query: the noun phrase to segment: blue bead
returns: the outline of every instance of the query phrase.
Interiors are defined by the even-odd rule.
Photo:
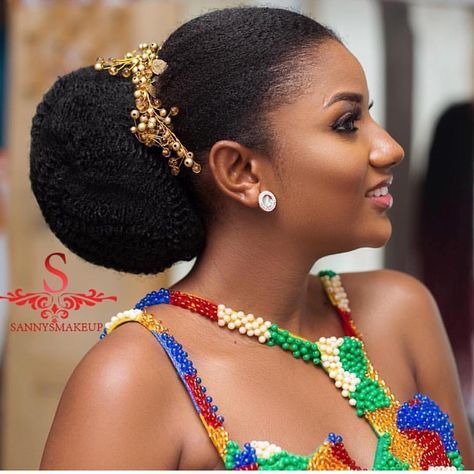
[[[202,392],[206,392],[206,390],[207,390],[205,386],[201,386],[201,390]]]
[[[205,398],[207,402],[210,402],[208,403],[212,402],[213,398],[210,396],[206,396],[206,398]]]
[[[211,411],[214,412],[218,411],[218,407],[216,405],[212,405],[211,407]]]
[[[202,381],[200,377],[196,377],[196,381],[199,385]]]

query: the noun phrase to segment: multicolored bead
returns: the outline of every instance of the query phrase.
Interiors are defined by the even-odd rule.
[[[147,307],[159,304],[172,304],[202,315],[224,327],[256,339],[260,342],[292,353],[293,357],[323,368],[359,416],[364,417],[378,435],[378,442],[372,470],[463,470],[462,460],[448,415],[428,396],[419,393],[407,402],[400,404],[382,378],[378,375],[366,353],[362,339],[352,319],[348,299],[339,275],[327,269],[319,274],[324,290],[340,315],[346,337],[322,337],[313,342],[292,333],[267,320],[188,294],[163,288],[148,294],[132,309],[119,313],[106,323],[100,340],[126,321],[137,321],[151,331],[167,353],[187,391],[211,440],[228,470],[361,470],[344,447],[342,436],[331,432],[318,448],[307,456],[292,453],[268,441],[251,441],[241,446],[231,439],[223,424],[224,420],[186,351],[162,323],[146,311]]]

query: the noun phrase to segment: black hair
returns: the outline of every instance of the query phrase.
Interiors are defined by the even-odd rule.
[[[210,11],[187,22],[174,31],[162,45],[159,56],[168,63],[168,68],[159,77],[158,96],[166,108],[176,105],[180,111],[173,119],[173,131],[201,165],[203,170],[197,175],[183,165],[178,176],[173,176],[160,148],[143,145],[130,131],[130,111],[134,108],[133,85],[130,79],[97,71],[91,66],[82,68],[58,78],[39,105],[32,122],[30,160],[30,176],[31,186],[45,220],[53,232],[65,246],[85,260],[115,270],[139,274],[157,274],[179,261],[189,261],[201,253],[205,245],[207,228],[216,212],[216,192],[206,174],[206,155],[214,143],[221,139],[230,139],[271,156],[274,143],[264,119],[265,113],[300,94],[305,82],[301,59],[310,59],[310,49],[328,40],[341,41],[335,32],[306,16],[290,10],[266,7],[236,7]]]

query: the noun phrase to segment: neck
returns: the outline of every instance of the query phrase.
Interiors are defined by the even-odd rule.
[[[251,232],[240,232],[237,239],[235,229],[224,230],[221,226],[218,237],[211,232],[208,236],[206,247],[187,276],[176,283],[170,289],[187,292],[226,306],[262,317],[273,322],[286,329],[297,334],[303,334],[314,326],[314,311],[312,315],[308,306],[308,293],[317,290],[311,286],[312,279],[309,273],[316,258],[304,258],[299,247],[287,244],[289,240],[268,232],[264,237]],[[324,299],[321,288],[319,292]]]

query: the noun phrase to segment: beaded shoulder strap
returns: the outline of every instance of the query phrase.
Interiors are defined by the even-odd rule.
[[[362,334],[356,326],[352,318],[352,313],[349,304],[349,300],[346,292],[342,284],[340,275],[331,270],[324,270],[317,273],[322,283],[324,289],[330,301],[335,308],[341,319],[344,332],[349,336],[354,336],[362,340]]]
[[[218,407],[212,403],[213,399],[207,392],[206,387],[202,384],[202,380],[197,374],[197,370],[183,347],[163,324],[161,320],[157,320],[153,316],[146,312],[146,308],[140,309],[135,308],[119,313],[106,323],[103,332],[100,336],[101,340],[120,325],[130,321],[138,322],[150,331],[163,348],[171,361],[179,377],[186,389],[197,413],[213,444],[225,463],[226,459],[229,436],[223,425],[224,417],[218,413]]]

